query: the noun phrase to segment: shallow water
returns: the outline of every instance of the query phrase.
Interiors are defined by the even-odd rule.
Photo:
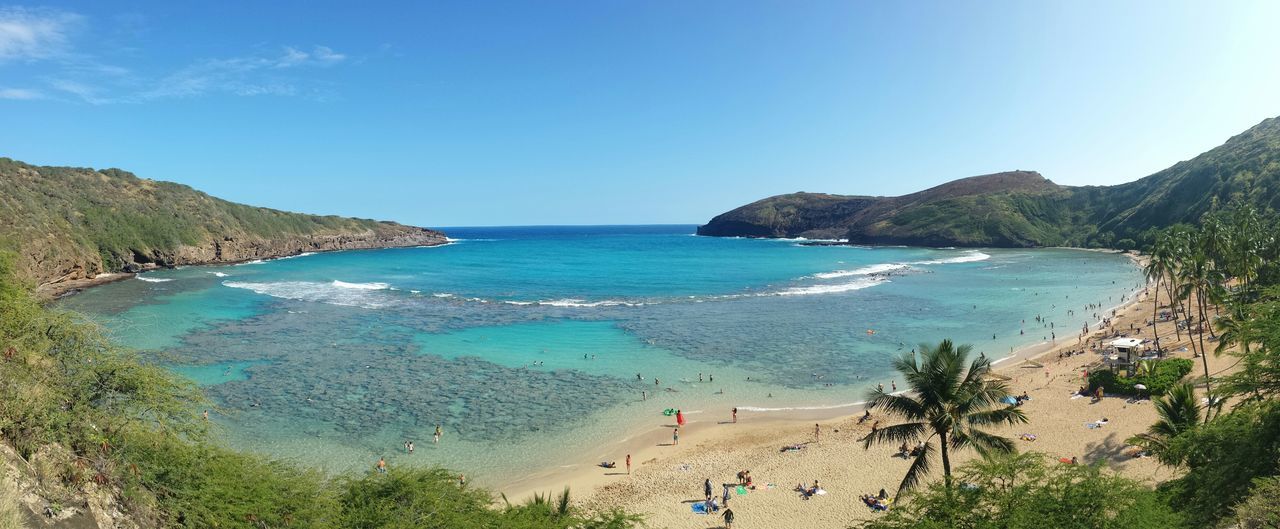
[[[161,271],[90,290],[61,303],[103,323],[120,342],[152,352],[156,360],[199,382],[219,406],[214,415],[230,443],[338,471],[368,465],[382,454],[393,458],[405,439],[416,440],[415,461],[461,468],[487,482],[573,461],[677,406],[690,414],[736,406],[757,413],[783,408],[832,406],[860,400],[869,385],[890,382],[889,360],[917,344],[951,338],[994,357],[1056,335],[1072,341],[1083,323],[1097,321],[1087,302],[1111,307],[1143,283],[1140,271],[1122,255],[1058,249],[1030,250],[816,247],[783,241],[692,237],[693,226],[627,227],[456,228],[447,231],[459,240],[444,247],[329,253],[258,263]],[[429,442],[436,423],[446,431],[440,446]]]

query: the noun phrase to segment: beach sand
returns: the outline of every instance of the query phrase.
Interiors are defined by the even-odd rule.
[[[671,446],[671,420],[663,417],[636,417],[636,422],[652,422],[652,428],[612,446],[604,447],[577,466],[550,471],[509,483],[501,489],[515,502],[537,492],[558,491],[567,485],[577,494],[576,504],[593,510],[619,508],[644,515],[649,528],[723,527],[721,517],[691,513],[691,503],[703,500],[703,480],[710,479],[718,497],[723,483],[735,483],[738,470],[750,470],[757,489],[744,495],[734,494],[730,504],[737,516],[735,527],[746,529],[787,527],[842,528],[877,515],[858,500],[860,495],[885,489],[894,494],[910,462],[895,456],[896,446],[878,446],[865,450],[859,440],[870,430],[870,421],[859,426],[860,408],[761,413],[740,412],[737,424],[730,422],[730,410],[710,410],[694,417],[680,432],[680,446]],[[1030,422],[992,431],[1014,439],[1024,432],[1037,435],[1036,442],[1016,440],[1019,450],[1041,452],[1055,459],[1077,457],[1083,463],[1099,463],[1127,477],[1152,483],[1176,477],[1176,470],[1159,465],[1153,458],[1130,458],[1125,440],[1145,430],[1158,418],[1150,401],[1129,402],[1125,397],[1109,396],[1094,404],[1089,398],[1072,398],[1087,367],[1101,362],[1101,355],[1092,352],[1060,358],[1060,352],[1080,349],[1075,336],[1051,344],[1029,347],[996,364],[1000,374],[1010,377],[1008,384],[1013,395],[1025,391],[1032,399],[1022,406]],[[1152,303],[1145,293],[1118,309],[1111,328],[1136,337],[1151,338]],[[1173,323],[1160,322],[1160,340],[1174,357],[1191,358],[1191,351],[1177,351],[1187,344],[1187,335],[1175,340]],[[805,501],[793,490],[798,483],[812,484],[816,478],[828,493]],[[1235,359],[1209,355],[1211,373],[1227,369]],[[977,457],[969,450],[953,453],[953,467]],[[1086,429],[1085,424],[1106,417],[1110,422],[1100,429]],[[594,466],[599,460],[617,460],[616,470]],[[806,443],[804,450],[782,453],[781,446]],[[623,463],[627,453],[633,456],[633,472],[628,476]],[[821,425],[821,441],[814,442],[814,423]],[[1198,359],[1191,376],[1203,371]],[[891,423],[887,417],[875,415],[885,426]],[[1103,333],[1096,330],[1091,336],[1096,342]],[[1131,322],[1141,334],[1128,332]],[[930,476],[940,480],[941,468]]]

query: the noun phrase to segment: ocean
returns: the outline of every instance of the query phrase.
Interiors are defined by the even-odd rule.
[[[1047,340],[1074,340],[1081,329],[1145,284],[1140,270],[1124,255],[1067,249],[948,249],[804,245],[805,241],[697,237],[690,225],[641,226],[445,228],[453,240],[446,246],[326,253],[226,266],[202,266],[152,272],[66,298],[59,304],[101,324],[114,339],[201,385],[212,400],[217,434],[233,445],[337,472],[368,467],[382,455],[396,465],[404,440],[416,441],[412,463],[448,465],[487,484],[592,458],[621,459],[606,448],[659,421],[666,408],[681,408],[692,420],[714,420],[736,406],[745,414],[776,414],[799,408],[856,411],[868,388],[894,382],[889,361],[923,343],[950,338],[994,358]],[[430,442],[437,423],[446,432],[439,446]]]

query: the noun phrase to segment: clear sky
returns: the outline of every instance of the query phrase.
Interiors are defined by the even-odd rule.
[[[1197,155],[1280,110],[1280,2],[1013,1],[1009,2],[489,1],[476,2],[101,2],[0,5],[0,155],[38,164],[125,168],[145,177],[180,182],[231,200],[292,210],[391,219],[427,226],[529,224],[700,223],[729,208],[773,194],[797,191],[890,195],[910,192],[960,177],[1014,169],[1036,170],[1062,184],[1110,184],[1132,180]]]

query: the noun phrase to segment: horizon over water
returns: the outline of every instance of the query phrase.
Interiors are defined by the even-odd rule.
[[[621,459],[608,448],[640,430],[664,423],[663,408],[683,408],[692,420],[717,420],[735,405],[745,413],[847,407],[877,383],[891,385],[890,359],[919,345],[950,338],[996,359],[1056,333],[1059,340],[1074,340],[1083,324],[1097,321],[1084,305],[1098,302],[1108,310],[1145,283],[1140,270],[1123,254],[1064,249],[1025,250],[834,246],[805,246],[794,240],[697,237],[692,224],[638,226],[539,226],[446,228],[452,243],[436,247],[335,252],[235,265],[190,267],[146,273],[133,280],[101,286],[58,302],[103,324],[114,338],[199,383],[218,406],[213,415],[230,444],[338,471],[368,467],[382,455],[394,464],[441,464],[492,483],[590,458]],[[429,443],[436,423],[446,430],[440,446]],[[419,448],[411,457],[399,447],[411,438]]]

